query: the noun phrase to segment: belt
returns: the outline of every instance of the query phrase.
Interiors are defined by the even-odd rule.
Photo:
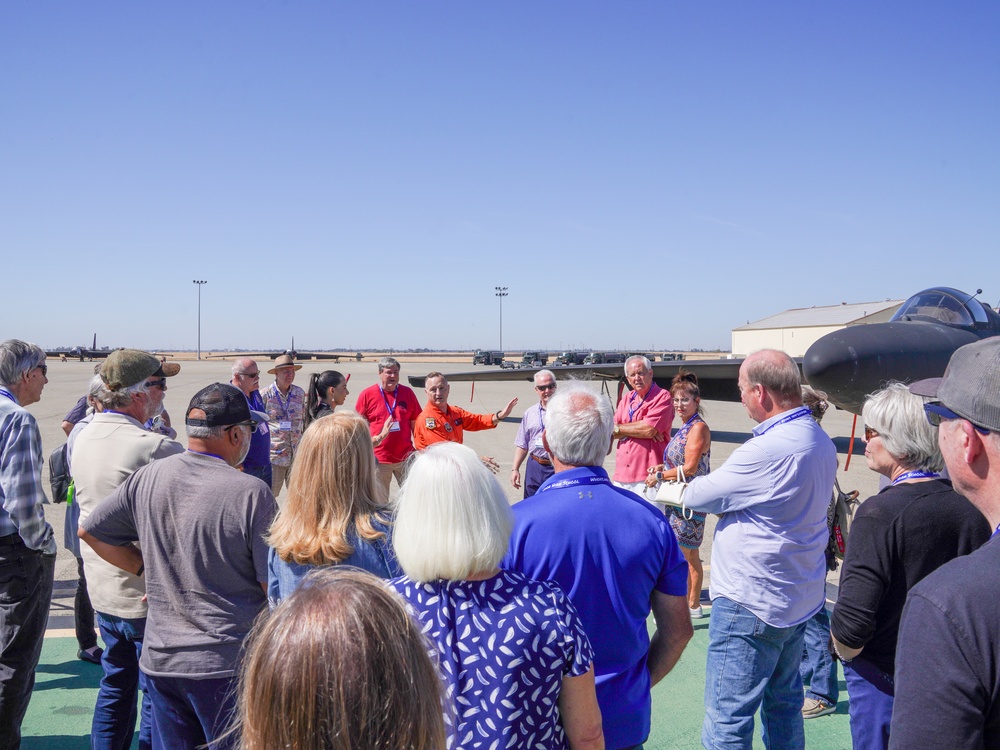
[[[540,458],[533,454],[530,454],[530,458],[540,464],[544,466],[551,466],[552,464],[551,460],[547,458]]]

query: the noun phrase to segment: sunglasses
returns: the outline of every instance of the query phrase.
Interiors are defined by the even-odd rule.
[[[246,377],[253,379],[259,377],[259,371],[254,371],[256,372],[248,373],[240,373],[241,376]]]
[[[874,429],[866,426],[864,430],[864,438],[866,442],[869,442],[876,437],[881,437],[880,433]]]
[[[225,429],[232,429],[237,427],[241,427],[245,426],[250,428],[251,432],[255,430],[257,426],[255,422],[249,420],[243,422],[237,423],[229,426]]]
[[[534,388],[539,391],[547,391],[556,389],[556,385],[554,384],[538,385]]]
[[[38,365],[35,369],[39,369],[42,371],[43,377],[48,375],[47,374],[48,369],[46,364],[40,364],[42,365]]]
[[[147,389],[153,387],[157,387],[165,391],[167,387],[166,383],[167,383],[165,376],[156,380],[146,382]]]
[[[939,402],[933,402],[929,403],[925,403],[923,408],[928,421],[932,426],[939,427],[942,421],[960,419],[967,421],[981,434],[986,435],[991,434],[989,430],[976,424],[947,408]]]

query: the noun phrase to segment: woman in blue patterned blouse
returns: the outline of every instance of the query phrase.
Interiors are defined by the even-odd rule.
[[[406,599],[423,632],[434,642],[432,652],[445,686],[445,719],[449,748],[529,747],[534,748],[604,748],[603,735],[594,684],[593,653],[576,610],[556,583],[535,581],[498,567],[507,549],[513,519],[503,489],[470,447],[444,442],[426,449],[415,459],[399,496],[393,542],[397,559],[406,575],[390,582]]]

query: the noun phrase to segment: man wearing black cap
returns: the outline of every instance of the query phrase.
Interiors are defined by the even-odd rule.
[[[1000,541],[996,532],[984,546],[971,554],[946,563],[910,590],[902,617],[897,648],[894,701],[890,737],[891,748],[1000,748],[1000,595]],[[995,337],[961,347],[953,354],[943,378],[920,381],[909,386],[912,392],[933,399],[923,407],[932,424],[939,425],[938,440],[954,488],[980,510],[994,530],[1000,527],[1000,338]]]
[[[245,458],[254,429],[268,416],[250,410],[244,394],[233,386],[216,383],[196,393],[186,412],[188,451],[153,463],[135,472],[81,524],[80,537],[106,560],[131,573],[145,577],[149,611],[140,666],[145,675],[151,700],[154,747],[191,748],[211,743],[223,732],[232,712],[234,688],[240,650],[256,616],[266,605],[267,551],[264,539],[277,508],[269,486],[259,479],[235,470]]]
[[[72,468],[81,523],[86,520],[96,507],[135,471],[155,460],[183,452],[183,445],[161,434],[144,429],[144,423],[161,413],[168,379],[181,370],[176,363],[164,363],[148,353],[133,349],[120,349],[110,354],[99,369],[103,386],[95,395],[102,408],[76,438],[72,454]],[[139,741],[140,748],[150,747],[150,706],[144,679],[139,667],[147,616],[145,581],[103,560],[85,544],[80,549],[85,568],[89,592],[105,648],[100,658],[103,673],[92,722],[92,740],[95,748],[126,748],[131,742],[137,719],[137,689],[143,688]]]

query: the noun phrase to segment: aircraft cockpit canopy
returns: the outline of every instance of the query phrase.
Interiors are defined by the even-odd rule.
[[[972,296],[952,288],[940,287],[922,291],[909,298],[892,317],[891,321],[918,320],[922,318],[935,320],[950,326],[966,328],[972,330],[985,330],[1000,331],[1000,316],[991,308]]]

